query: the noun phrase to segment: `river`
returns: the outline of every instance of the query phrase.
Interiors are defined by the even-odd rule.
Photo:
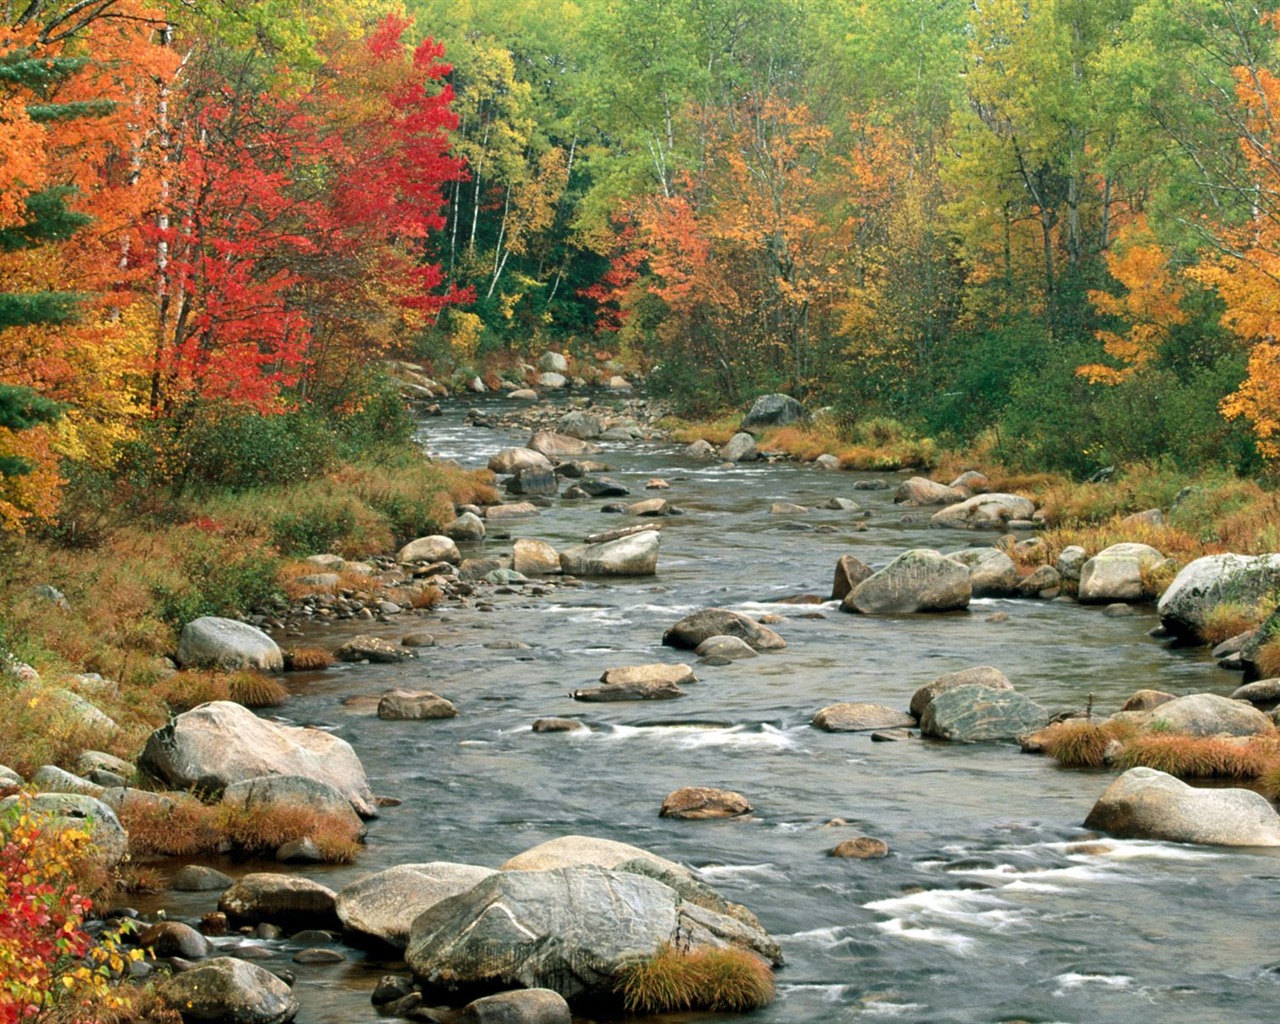
[[[1094,704],[1109,713],[1137,688],[1229,693],[1239,678],[1216,667],[1203,650],[1172,649],[1147,635],[1155,613],[1116,618],[1063,601],[979,600],[964,614],[871,618],[822,607],[770,603],[797,593],[828,595],[837,557],[850,553],[877,567],[912,546],[952,549],[995,537],[929,530],[927,513],[905,522],[889,491],[853,490],[862,473],[830,473],[786,463],[717,467],[687,459],[674,443],[606,444],[603,458],[638,501],[652,476],[671,483],[663,495],[687,513],[665,520],[657,577],[492,597],[493,611],[449,605],[430,617],[375,625],[386,636],[426,627],[438,640],[418,661],[395,666],[346,666],[290,682],[295,695],[279,718],[331,728],[356,747],[376,793],[403,800],[374,823],[358,865],[306,872],[331,887],[397,863],[448,859],[492,866],[544,840],[573,832],[622,840],[691,866],[722,893],[754,910],[785,951],[777,1001],[748,1018],[761,1024],[887,1020],[910,1022],[1270,1022],[1280,990],[1280,953],[1268,942],[1280,917],[1280,861],[1275,854],[1114,840],[1080,850],[1081,823],[1111,774],[1063,770],[1010,744],[959,746],[930,741],[874,743],[865,735],[822,733],[808,724],[816,709],[854,699],[905,708],[914,690],[943,672],[987,663],[1002,669],[1022,692],[1054,711]],[[587,705],[566,696],[611,666],[693,658],[659,644],[666,626],[706,605],[779,615],[787,649],[721,667],[695,666],[699,679],[679,701]],[[301,1024],[346,1024],[378,1020],[367,998],[383,968],[354,954],[347,966],[297,966]],[[500,447],[523,444],[528,434],[469,427],[456,403],[424,428],[430,453],[479,467]],[[394,687],[430,688],[456,702],[460,715],[447,721],[388,722],[343,708],[342,699]],[[624,523],[595,500],[565,502],[501,529],[563,546]],[[742,792],[756,807],[748,819],[687,823],[658,818],[665,794],[684,785],[718,786]],[[873,861],[831,859],[825,850],[858,833],[884,838],[892,854]],[[811,506],[833,496],[853,498],[871,515],[834,511],[772,515],[775,500]],[[590,733],[533,734],[530,723],[542,716],[580,717]],[[166,894],[171,914],[193,916],[211,908],[208,896]],[[490,538],[467,554],[509,553],[510,541]],[[668,1022],[722,1019],[706,1014],[651,1018]],[[356,627],[331,626],[332,647]],[[509,411],[510,403],[490,398],[485,411]]]

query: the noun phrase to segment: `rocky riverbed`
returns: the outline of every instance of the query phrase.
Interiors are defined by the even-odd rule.
[[[1013,517],[1025,522],[1019,543],[1034,543],[1034,523],[1016,508],[976,532],[931,525],[936,508],[896,501],[912,474],[831,473],[809,465],[701,458],[640,429],[642,437],[590,442],[601,450],[554,458],[606,464],[556,481],[557,495],[509,495],[533,511],[483,518],[486,536],[456,539],[457,559],[371,561],[371,571],[439,585],[447,599],[432,611],[384,610],[381,595],[317,591],[309,604],[259,620],[283,643],[336,648],[363,634],[416,657],[345,662],[330,671],[288,677],[294,697],[271,717],[346,741],[359,758],[378,807],[357,865],[340,867],[215,862],[231,878],[282,871],[340,894],[371,872],[442,863],[498,870],[522,852],[575,835],[626,843],[750,910],[779,951],[778,1000],[752,1018],[765,1021],[943,1020],[1266,1019],[1275,976],[1265,936],[1280,902],[1270,884],[1276,853],[1117,838],[1083,827],[1114,773],[1064,771],[1007,741],[1059,713],[1116,711],[1137,689],[1230,695],[1242,677],[1217,667],[1208,652],[1148,637],[1159,617],[1137,594],[1092,605],[1051,600],[1053,579],[1032,588],[995,589],[1000,575],[987,553]],[[375,1020],[371,996],[385,973],[430,989],[443,938],[423,936],[424,958],[334,942],[343,918],[289,923],[236,919],[249,933],[210,939],[222,952],[293,976],[299,1021]],[[431,452],[477,467],[562,419],[548,412],[533,423],[519,399],[448,408],[423,428]],[[915,549],[965,550],[967,597],[957,577],[944,592],[952,611],[844,610],[886,590],[848,562],[840,600],[836,563],[851,557],[874,575]],[[636,576],[519,572],[516,545],[553,562],[591,536],[659,523],[654,572]],[[226,896],[167,891],[139,907],[194,926]],[[453,705],[452,716],[381,716],[385,694],[431,692]],[[765,632],[724,619],[676,646],[663,641],[677,623],[709,607],[748,617]],[[919,736],[996,722],[1007,711],[1019,724],[974,745]],[[661,691],[667,699],[582,701],[574,694],[617,686]],[[602,509],[643,500],[649,492],[685,513],[656,518]],[[628,495],[563,497],[582,478],[610,477]],[[1117,584],[1140,578],[1145,552],[1116,552]],[[650,883],[591,878],[559,883],[586,894]],[[920,696],[939,677],[982,667],[991,671]],[[1017,695],[975,705],[955,697],[976,690]],[[660,667],[609,681],[606,669]],[[400,642],[425,631],[430,647]],[[909,579],[934,578],[911,562]]]

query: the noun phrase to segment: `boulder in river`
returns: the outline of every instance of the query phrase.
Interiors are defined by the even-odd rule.
[[[159,985],[158,993],[163,1001],[180,1012],[185,1024],[204,1022],[211,1024],[286,1024],[296,1016],[299,1006],[286,983],[259,965],[229,957],[218,957],[191,969],[174,975]]]
[[[600,681],[605,684],[665,683],[684,684],[698,681],[689,665],[681,664],[653,663],[641,665],[627,666],[605,669],[600,676]]]
[[[457,1016],[458,1024],[571,1024],[572,1016],[570,1008],[563,996],[551,989],[535,988],[511,990],[480,998],[466,1005]]]
[[[689,649],[695,649],[704,641],[711,637],[724,635],[738,637],[757,651],[786,648],[786,641],[774,631],[745,615],[724,609],[708,608],[690,614],[667,629],[663,634],[662,643],[667,646]]]
[[[446,698],[427,690],[410,691],[402,689],[395,689],[382,695],[377,705],[377,715],[379,719],[400,721],[445,719],[456,717],[458,713],[454,704]]]
[[[660,810],[660,817],[684,820],[702,820],[730,818],[745,815],[753,809],[749,801],[739,793],[710,787],[684,787],[669,794],[665,799]]]
[[[739,431],[754,431],[788,425],[809,420],[808,414],[801,403],[789,395],[775,393],[758,397],[740,424]]]
[[[684,691],[671,679],[657,679],[649,680],[637,679],[632,681],[607,684],[598,687],[575,690],[572,695],[573,699],[586,702],[612,702],[674,699],[685,695]]]
[[[1211,693],[1198,693],[1179,697],[1158,704],[1148,710],[1123,712],[1124,718],[1146,729],[1172,734],[1203,737],[1220,735],[1233,736],[1250,736],[1272,732],[1273,724],[1269,717],[1248,703]]]
[[[572,458],[599,453],[600,447],[592,442],[547,430],[539,430],[532,435],[526,446],[550,458]]]
[[[1158,609],[1162,625],[1177,637],[1200,640],[1210,612],[1221,603],[1232,603],[1253,609],[1259,601],[1280,589],[1280,553],[1255,556],[1233,554],[1210,555],[1192,561],[1179,572],[1159,600]]]
[[[1127,771],[1107,787],[1086,818],[1085,827],[1106,832],[1120,838],[1143,839],[1221,846],[1280,846],[1280,819],[1269,801],[1256,792],[1239,788],[1194,788],[1166,773],[1138,766]]]
[[[182,629],[177,652],[177,663],[184,668],[211,668],[229,671],[252,669],[267,672],[283,671],[283,653],[276,643],[260,629],[247,623],[225,618],[204,616],[187,623]]]
[[[1003,528],[1012,520],[1029,520],[1034,513],[1035,507],[1031,500],[1017,495],[1002,493],[983,493],[949,506],[931,516],[931,523],[934,527],[978,529],[990,529]]]
[[[829,732],[854,732],[911,727],[916,724],[916,720],[900,711],[886,706],[866,703],[846,702],[824,707],[814,715],[811,724],[814,728]]]
[[[396,644],[383,638],[364,635],[359,635],[348,640],[335,650],[334,655],[338,661],[347,662],[395,663],[413,659],[417,656],[412,648],[401,644]]]
[[[535,495],[554,496],[560,491],[558,477],[551,469],[535,468],[533,469],[520,469],[507,479],[504,486],[507,493],[519,496]]]
[[[515,571],[527,576],[559,575],[562,571],[559,554],[552,545],[543,541],[529,538],[522,538],[515,541],[513,546],[512,567]]]
[[[604,868],[616,868],[631,861],[645,860],[661,871],[692,877],[689,871],[681,865],[638,847],[614,840],[578,835],[566,835],[544,842],[510,858],[500,866],[500,871],[541,871],[570,866],[592,865]]]
[[[875,570],[854,555],[844,555],[838,559],[834,575],[831,599],[841,601],[859,584],[875,574]]]
[[[628,495],[631,491],[624,485],[608,476],[583,476],[577,485],[588,495],[592,497],[620,497]]]
[[[323,730],[273,724],[236,703],[219,701],[205,704],[175,717],[169,724],[150,734],[138,763],[141,770],[173,789],[196,789],[210,794],[219,793],[232,783],[268,775],[299,775],[317,779],[338,789],[361,817],[376,817],[376,805],[361,763],[349,743]]]
[[[346,929],[401,949],[407,945],[412,922],[419,914],[443,900],[466,891],[496,872],[489,868],[450,862],[406,863],[364,876],[339,890],[335,900],[336,913]]]
[[[911,506],[954,505],[970,497],[969,493],[961,488],[949,487],[923,477],[913,477],[900,485],[894,495],[894,503]]]
[[[336,913],[334,891],[312,880],[298,876],[267,872],[257,872],[242,876],[220,896],[218,908],[234,922],[255,924],[265,922],[294,930],[309,928],[335,928],[341,925]]]
[[[967,608],[973,593],[968,568],[930,549],[913,549],[898,555],[889,565],[855,587],[842,602],[842,610],[871,614],[900,614],[949,611]]]
[[[981,548],[969,548],[947,553],[948,557],[968,567],[973,597],[997,597],[1010,596],[1018,592],[1020,578],[1016,564],[1005,552],[993,547]]]
[[[715,447],[708,441],[704,439],[700,439],[690,443],[684,450],[685,457],[701,460],[709,460],[715,457],[717,453]]]
[[[453,565],[458,565],[462,559],[456,544],[451,538],[443,535],[431,535],[414,540],[402,547],[396,554],[397,561],[407,563],[419,562],[424,563],[446,562]]]
[[[984,686],[990,689],[1000,691],[1011,691],[1015,688],[1002,671],[991,666],[978,666],[944,674],[916,690],[910,701],[909,712],[917,720],[921,719],[933,699],[940,693],[963,686]]]
[[[669,885],[648,876],[582,865],[545,871],[503,872],[424,912],[413,923],[405,960],[425,989],[552,987],[568,1000],[613,997],[614,978],[624,965],[676,942],[685,949],[744,947],[777,964],[781,951],[766,933],[739,920],[688,901]]]
[[[966,685],[944,690],[934,696],[923,713],[920,723],[922,735],[957,742],[1007,741],[1042,728],[1048,723],[1049,715],[1042,707],[1013,690],[997,690],[982,685]]]
[[[549,471],[554,467],[545,454],[530,448],[505,448],[491,456],[488,462],[488,467],[490,471],[500,475],[511,474],[524,469],[535,470],[541,469]]]
[[[1109,546],[1082,564],[1077,598],[1083,603],[1101,603],[1140,601],[1149,597],[1143,579],[1144,572],[1148,572],[1164,561],[1164,554],[1149,545],[1136,543],[1120,543]]]
[[[734,463],[757,460],[760,456],[754,439],[749,433],[741,432],[734,435],[719,451],[719,457],[723,462]]]
[[[694,652],[700,657],[706,659],[722,659],[730,661],[748,659],[758,657],[758,653],[744,640],[735,636],[718,635],[709,637],[697,645]]]
[[[847,839],[840,842],[827,853],[832,857],[865,860],[886,858],[889,853],[888,844],[883,840],[868,836],[860,836],[851,839]]]
[[[565,549],[559,554],[562,571],[571,575],[587,577],[604,576],[634,576],[655,575],[660,544],[660,533],[653,530],[645,530],[616,539],[596,544],[579,545]]]
[[[486,534],[486,527],[484,521],[474,513],[468,511],[457,517],[445,527],[445,534],[456,542],[473,542],[483,540]]]

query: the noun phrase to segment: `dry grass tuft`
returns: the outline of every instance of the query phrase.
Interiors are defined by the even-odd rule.
[[[130,855],[135,858],[149,856],[169,856],[186,857],[217,852],[226,835],[220,826],[218,808],[206,805],[188,794],[176,793],[161,801],[128,801],[118,815],[128,835]]]
[[[409,602],[411,608],[418,609],[432,610],[439,606],[444,600],[444,592],[436,585],[426,585],[414,591]]]
[[[689,1010],[743,1012],[766,1005],[774,999],[775,988],[772,970],[768,964],[754,953],[739,948],[705,949],[683,952],[665,944],[651,958],[626,965],[614,978],[615,992],[621,996],[628,1012],[653,1013]]]
[[[1136,734],[1136,727],[1130,723],[1124,722],[1106,721],[1097,723],[1076,719],[1057,723],[1046,729],[1042,736],[1043,749],[1045,753],[1066,767],[1101,767],[1106,763],[1105,754],[1108,747],[1115,741],[1123,742]]]
[[[152,694],[166,705],[174,713],[182,713],[202,704],[217,701],[230,700],[230,694],[226,675],[206,670],[184,670],[173,674],[155,684],[151,689]]]
[[[248,708],[278,707],[288,700],[290,693],[284,685],[260,672],[252,671],[240,671],[229,674],[226,678],[226,685],[229,699]]]
[[[1274,735],[1252,737],[1245,740],[1217,737],[1199,737],[1177,734],[1142,733],[1129,740],[1117,762],[1125,768],[1142,766],[1159,770],[1180,778],[1217,778],[1237,780],[1257,779],[1275,767],[1280,768],[1280,743]]]
[[[281,845],[308,837],[315,843],[325,861],[331,863],[353,863],[360,850],[358,829],[348,816],[335,814],[306,805],[295,803],[277,803],[247,807],[221,806],[217,809],[221,828],[225,835],[243,853],[250,856],[273,854]]]
[[[1280,675],[1280,636],[1272,636],[1260,645],[1254,660],[1260,678],[1274,678]]]
[[[334,664],[334,658],[328,651],[318,648],[298,648],[284,652],[285,668],[289,671],[317,671],[329,668]]]
[[[661,425],[676,443],[688,444],[703,439],[717,446],[727,443],[738,430],[742,417],[740,413],[732,413],[711,422],[690,422],[675,418],[664,419]]]
[[[1200,631],[1201,639],[1210,646],[1215,646],[1259,625],[1260,618],[1255,610],[1234,602],[1223,602],[1211,608]]]

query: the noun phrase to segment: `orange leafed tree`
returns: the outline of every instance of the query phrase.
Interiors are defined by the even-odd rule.
[[[1219,252],[1192,271],[1192,276],[1217,290],[1226,306],[1221,322],[1249,345],[1247,377],[1240,387],[1222,401],[1222,413],[1229,418],[1243,417],[1252,425],[1258,450],[1266,459],[1280,459],[1280,151],[1280,78],[1263,66],[1249,66],[1236,68],[1239,138],[1250,178],[1239,187],[1252,213],[1243,223],[1218,226]],[[1280,29],[1280,15],[1266,16],[1272,26]]]
[[[1144,216],[1139,215],[1122,233],[1106,257],[1109,273],[1126,290],[1119,297],[1106,291],[1090,291],[1089,298],[1098,312],[1115,318],[1127,326],[1121,331],[1099,330],[1096,335],[1103,342],[1105,353],[1122,365],[1116,367],[1100,364],[1081,365],[1077,373],[1094,383],[1117,384],[1152,364],[1174,327],[1186,323],[1190,317],[1181,306],[1186,290],[1169,265],[1169,255],[1155,239]]]

